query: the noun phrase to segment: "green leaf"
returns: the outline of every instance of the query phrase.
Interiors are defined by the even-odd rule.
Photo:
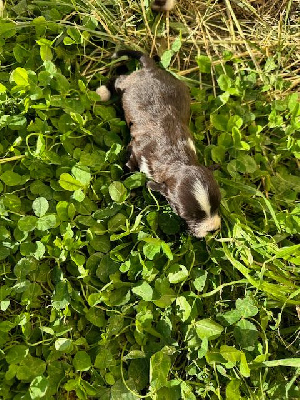
[[[253,299],[249,296],[243,299],[237,299],[236,302],[236,308],[240,313],[243,318],[246,318],[254,316],[258,313],[258,309],[255,305]]]
[[[211,114],[210,116],[210,120],[212,124],[217,130],[222,131],[227,131],[228,117],[228,116],[221,114]]]
[[[59,183],[62,188],[69,191],[73,191],[84,188],[84,185],[79,181],[67,173],[62,173],[60,176]]]
[[[148,243],[144,244],[143,248],[143,252],[146,257],[150,260],[153,260],[156,254],[159,254],[161,249],[161,245],[160,241],[157,243]]]
[[[151,356],[150,361],[150,385],[153,389],[157,390],[167,385],[168,377],[169,372],[171,367],[171,359],[169,355],[165,353],[162,349],[161,351],[157,352]]]
[[[49,206],[49,204],[47,200],[43,197],[37,197],[33,202],[32,207],[34,212],[36,216],[41,217],[45,215],[48,210]]]
[[[40,230],[43,231],[53,228],[56,224],[56,216],[53,214],[49,214],[41,217],[37,220],[36,228]]]
[[[179,35],[174,41],[172,44],[171,48],[173,52],[178,52],[180,50],[181,46],[181,38]]]
[[[163,279],[157,279],[155,282],[155,293],[154,291],[155,296],[153,301],[155,305],[161,308],[165,308],[170,306],[172,304],[176,297],[174,290],[170,288],[170,284],[166,278],[161,278]]]
[[[127,196],[127,191],[125,187],[122,182],[116,181],[114,181],[114,182],[110,184],[108,189],[109,191],[110,197],[111,195],[112,200],[118,203],[122,203],[126,200]]]
[[[223,74],[221,74],[217,81],[219,86],[221,90],[225,92],[229,90],[230,89],[232,84],[231,80],[227,75]]]
[[[116,111],[114,107],[103,105],[96,105],[94,109],[94,112],[96,116],[100,116],[103,120],[108,121],[112,120],[116,118]]]
[[[87,186],[88,186],[91,180],[91,176],[90,169],[86,166],[76,165],[71,169],[72,173],[76,180],[78,180],[82,185]]]
[[[6,333],[12,330],[15,326],[15,324],[9,321],[1,321],[0,324],[0,332],[5,333]]]
[[[85,199],[85,195],[81,189],[77,189],[79,190],[75,190],[72,196],[73,199],[79,202],[81,202]]]
[[[41,45],[40,50],[40,55],[42,60],[45,61],[51,61],[53,59],[53,55],[51,49],[48,45]]]
[[[48,378],[47,378],[43,376],[38,376],[34,379],[33,379],[30,385],[29,390],[30,395],[31,399],[40,399],[45,396],[46,393],[48,388],[49,384]]]
[[[196,396],[193,394],[192,390],[193,390],[191,386],[189,386],[186,382],[182,381],[181,384],[181,394],[182,400],[196,400]]]
[[[125,215],[121,213],[117,213],[116,215],[111,218],[108,222],[108,231],[111,232],[116,232],[122,230],[126,230],[126,221],[127,219]]]
[[[0,85],[0,94],[5,93],[7,89],[1,82]]]
[[[76,371],[88,371],[90,368],[92,364],[91,363],[91,359],[88,353],[84,351],[77,351],[75,355],[73,361],[73,365]]]
[[[188,276],[189,274],[185,266],[181,264],[172,264],[168,270],[167,275],[169,282],[174,284],[177,283],[184,281]]]
[[[144,300],[147,301],[151,301],[153,296],[153,291],[152,287],[146,282],[144,281],[140,283],[133,288],[132,287],[132,292],[139,296]]]
[[[224,162],[226,151],[226,150],[225,146],[221,145],[217,145],[219,146],[214,146],[211,151],[211,155],[214,162],[219,163]]]
[[[226,345],[222,345],[220,348],[220,353],[224,359],[231,363],[235,365],[237,362],[241,360],[241,352],[235,348],[231,346]]]
[[[96,238],[92,239],[90,243],[93,248],[97,251],[99,251],[103,253],[108,253],[111,247],[110,240],[108,236],[106,235],[104,235],[100,237],[94,237]]]
[[[10,255],[10,251],[9,248],[6,247],[1,244],[0,245],[0,260],[4,260],[6,258]]]
[[[55,349],[58,351],[69,353],[72,349],[73,348],[73,344],[71,339],[63,338],[58,338],[55,342]]]
[[[205,73],[210,73],[211,71],[211,61],[209,57],[203,55],[199,55],[201,56],[196,57],[196,60],[199,67],[200,72]]]
[[[124,184],[128,189],[134,189],[138,187],[144,186],[146,179],[145,173],[137,172],[125,179]]]
[[[5,357],[8,364],[17,364],[21,363],[23,359],[25,359],[28,354],[29,354],[29,350],[27,346],[23,345],[15,345],[9,349]]]
[[[17,370],[16,375],[17,379],[21,380],[22,381],[29,382],[33,380],[34,378],[43,374],[46,368],[46,363],[42,360],[28,355],[22,362],[19,366]]]
[[[245,377],[249,377],[250,375],[250,371],[245,354],[244,352],[241,352],[240,370],[240,373]]]
[[[66,201],[59,201],[56,205],[56,210],[58,217],[60,221],[67,221],[69,220],[68,209],[69,203]]]
[[[57,283],[52,300],[53,307],[56,309],[64,309],[69,303],[70,298],[69,295],[68,290],[68,286],[66,281],[62,281]]]
[[[85,318],[94,325],[99,328],[102,328],[106,323],[105,314],[102,310],[95,308],[90,308],[85,314]],[[89,300],[89,305],[90,303],[90,297],[93,295],[90,295]]]
[[[264,70],[267,74],[268,73],[275,70],[277,67],[276,63],[275,62],[273,57],[269,57],[266,62],[265,65]]]
[[[234,336],[236,340],[236,341],[241,347],[242,348],[249,351],[253,351],[257,343],[258,333],[256,328],[254,324],[249,321],[245,319],[240,320],[242,321],[237,322],[237,323],[234,329]]]
[[[19,197],[14,194],[10,193],[6,193],[3,198],[3,203],[6,208],[7,209],[13,212],[19,212],[21,208],[21,201]]]
[[[8,170],[1,175],[0,178],[6,185],[11,186],[15,186],[21,184],[22,180],[22,177],[17,173]]]
[[[191,313],[191,307],[189,303],[185,297],[184,296],[180,296],[176,298],[176,305],[178,309],[178,312],[176,313],[183,322],[185,322],[189,317]]]
[[[168,68],[168,67],[170,64],[172,57],[174,53],[173,50],[166,50],[161,57],[161,59],[160,61],[163,67],[164,68]]]
[[[24,280],[27,275],[32,271],[34,271],[37,267],[37,265],[35,261],[31,258],[21,258],[16,264],[14,268],[14,273],[19,280]]]
[[[226,400],[239,400],[241,399],[241,395],[240,390],[239,388],[241,383],[240,379],[236,378],[233,378],[228,384],[226,387]]]
[[[206,339],[211,340],[215,339],[220,336],[223,330],[223,327],[214,321],[210,319],[205,319],[195,322],[196,332],[199,337],[199,338],[203,339],[208,338]]]
[[[238,160],[243,166],[245,170],[245,172],[252,174],[253,173],[257,170],[257,165],[254,158],[249,155],[245,154],[240,154],[238,158]]]
[[[23,68],[22,68],[19,67],[12,71],[10,78],[12,82],[13,81],[19,86],[25,86],[29,85],[28,75],[27,71]]]
[[[24,231],[26,232],[34,230],[36,227],[38,219],[34,216],[24,216],[23,218],[22,216],[18,222],[18,228],[21,230],[19,231]]]
[[[205,286],[208,274],[207,271],[198,270],[196,273],[196,277],[193,281],[193,284],[196,290],[200,292],[202,292]]]
[[[163,252],[167,257],[169,260],[173,260],[173,255],[169,245],[165,242],[161,242],[161,248]]]
[[[54,76],[55,79],[53,83],[53,86],[55,86],[57,90],[63,94],[67,94],[70,89],[70,85],[69,81],[65,76],[60,73],[55,73]],[[83,109],[83,104],[81,105],[76,101],[66,101],[68,100],[67,98],[65,103],[64,101],[64,107],[69,108],[68,112],[70,112],[71,117],[74,115],[80,115],[81,118],[81,116],[79,112]]]
[[[241,319],[242,315],[240,310],[231,310],[224,313],[218,314],[218,320],[219,320],[226,325],[232,325]]]
[[[103,400],[137,400],[137,396],[133,393],[130,391],[128,389],[121,380],[118,380],[111,388],[110,394],[106,396]],[[101,399],[102,400],[102,396]]]
[[[288,103],[288,107],[291,113],[292,112],[298,107],[299,107],[299,94],[297,93],[292,93],[289,97]]]

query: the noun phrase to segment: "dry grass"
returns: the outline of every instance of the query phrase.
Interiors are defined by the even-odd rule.
[[[169,48],[175,38],[180,34],[182,35],[182,47],[178,56],[173,61],[172,67],[182,75],[187,75],[197,70],[195,56],[205,54],[212,58],[213,65],[220,63],[223,57],[224,51],[232,53],[233,58],[239,58],[243,62],[252,61],[252,65],[262,77],[262,69],[266,59],[271,56],[276,56],[281,75],[286,80],[290,81],[290,90],[297,90],[300,85],[300,54],[298,50],[300,46],[300,0],[226,0],[220,1],[206,0],[184,0],[178,1],[176,7],[172,12],[164,14],[156,14],[151,12],[148,1],[125,1],[115,0],[111,8],[111,2],[104,1],[99,3],[89,0],[88,4],[92,13],[99,23],[103,31],[112,38],[114,43],[118,46],[126,46],[138,49],[144,49],[160,55]],[[106,65],[111,52],[108,46],[96,50],[93,56],[99,60],[100,51],[100,68],[98,63],[90,63],[86,73],[91,76],[96,72],[107,73],[110,67]]]

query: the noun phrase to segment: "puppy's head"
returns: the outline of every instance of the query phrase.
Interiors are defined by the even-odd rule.
[[[220,228],[221,221],[218,214],[221,198],[220,189],[211,171],[203,166],[186,166],[176,173],[176,178],[171,180],[167,188],[166,196],[170,204],[176,213],[185,220],[188,226],[190,233],[196,237],[200,238],[204,237],[207,233],[214,231]]]

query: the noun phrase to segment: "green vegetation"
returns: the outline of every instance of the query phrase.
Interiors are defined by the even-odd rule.
[[[96,1],[9,1],[5,4],[0,0],[0,155],[0,262],[0,399],[151,399],[161,400],[228,399],[299,399],[300,244],[299,167],[300,146],[299,63],[299,17],[293,1],[238,2],[227,0],[218,4],[207,1],[181,2],[170,15],[158,15],[150,11],[149,4],[124,0]],[[103,105],[94,90],[114,73],[111,55],[117,45],[160,53],[163,65],[190,86],[193,99],[191,125],[202,164],[221,164],[215,174],[222,191],[222,231],[201,240],[188,236],[181,220],[172,213],[164,198],[147,190],[143,173],[129,174],[124,167],[129,136],[117,98]],[[126,63],[133,70],[135,62]]]

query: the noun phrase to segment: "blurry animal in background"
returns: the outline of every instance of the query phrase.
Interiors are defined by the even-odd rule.
[[[193,139],[189,129],[190,109],[190,96],[188,87],[181,81],[177,79],[168,72],[158,67],[153,59],[141,52],[130,50],[121,50],[116,53],[117,58],[125,55],[140,60],[142,68],[127,75],[122,75],[116,78],[113,87],[121,96],[126,122],[130,128],[131,140],[129,145],[130,157],[127,164],[131,171],[139,170],[145,173],[150,180],[147,185],[151,190],[159,191],[168,201],[175,213],[184,219],[188,226],[190,233],[199,238],[204,237],[208,232],[217,230],[220,226],[220,218],[218,213],[221,197],[219,187],[210,169],[199,164]],[[107,100],[111,94],[106,86],[100,86],[97,91],[103,101]]]
[[[176,1],[177,0],[154,0],[151,5],[151,8],[156,11],[169,11],[173,9],[175,5]]]

